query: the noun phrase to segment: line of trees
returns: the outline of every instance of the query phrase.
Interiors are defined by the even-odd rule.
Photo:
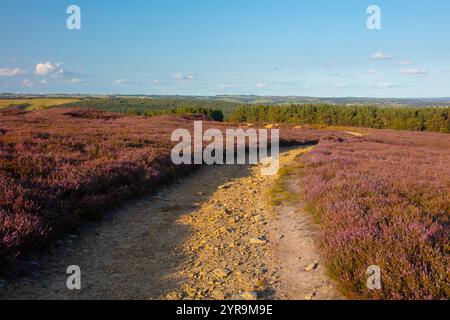
[[[232,113],[242,105],[224,101],[173,99],[160,99],[138,98],[96,98],[94,99],[87,99],[72,103],[66,104],[63,107],[78,107],[98,109],[106,111],[124,113],[130,115],[137,115],[150,116],[171,114],[176,115],[203,114],[208,116],[217,121],[223,121],[226,115]]]
[[[234,122],[263,122],[282,123],[313,124],[333,126],[352,126],[383,129],[390,129],[439,132],[446,133],[450,133],[450,108],[418,108],[406,107],[396,108],[390,107],[356,106],[316,105],[309,105],[271,106],[244,106],[239,108],[228,117],[228,120]]]

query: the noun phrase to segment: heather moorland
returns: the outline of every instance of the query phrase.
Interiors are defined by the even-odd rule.
[[[307,125],[271,124],[234,124],[210,121],[206,115],[162,116],[147,117],[126,115],[91,109],[65,108],[31,111],[14,108],[5,109],[0,112],[0,261],[4,271],[19,257],[23,257],[82,225],[83,220],[98,220],[105,213],[130,199],[151,193],[184,174],[193,171],[197,166],[175,166],[170,159],[170,151],[174,144],[170,139],[171,133],[178,128],[193,129],[193,120],[203,120],[204,128],[248,128],[253,126],[280,129],[281,143],[285,145],[317,145],[297,160],[301,166],[295,177],[302,187],[296,198],[302,199],[320,227],[320,252],[324,259],[329,275],[337,281],[340,291],[351,298],[390,299],[446,299],[449,293],[449,240],[448,235],[450,202],[450,174],[448,166],[450,159],[450,140],[448,134],[354,128],[314,128]],[[366,270],[369,265],[377,265],[383,270],[381,291],[366,290]]]
[[[95,110],[62,108],[53,110],[28,111],[13,109],[1,110],[0,146],[0,262],[5,262],[59,234],[79,224],[83,218],[91,219],[100,217],[103,212],[130,198],[154,191],[158,186],[193,168],[188,166],[175,166],[170,159],[170,152],[175,143],[170,140],[172,132],[178,128],[193,129],[192,116],[178,117],[169,116],[145,117],[135,117]],[[291,134],[283,133],[286,137],[286,143],[316,143],[326,133],[311,129],[296,130]],[[217,122],[204,121],[204,129],[212,126],[224,129],[231,126]]]
[[[316,148],[304,157],[299,178],[303,184],[304,197],[310,209],[322,227],[322,249],[327,261],[330,274],[339,281],[341,287],[349,296],[357,298],[410,299],[446,299],[450,293],[449,227],[450,199],[450,136],[443,134],[392,131],[387,130],[364,130],[367,135],[343,139],[322,140]],[[366,286],[366,271],[369,265],[377,265],[384,271],[382,275],[383,291],[369,291]]]

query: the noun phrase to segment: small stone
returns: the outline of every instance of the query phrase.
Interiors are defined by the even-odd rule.
[[[260,279],[255,282],[255,289],[262,290],[266,288],[267,286],[267,282],[261,279]]]
[[[315,297],[316,293],[314,292],[312,292],[312,293],[306,296],[305,295],[305,300],[311,300]]]
[[[318,262],[314,262],[306,266],[304,270],[308,272],[313,270],[317,268],[319,264]]]
[[[229,232],[227,228],[223,227],[222,226],[219,230],[221,234],[222,233],[227,234]]]
[[[255,215],[254,217],[253,215],[253,220],[256,222],[260,222],[262,220],[261,215]]]
[[[228,276],[231,272],[231,271],[227,269],[219,268],[220,269],[215,269],[213,272],[217,277],[224,278]]]
[[[218,290],[214,290],[212,293],[213,297],[218,300],[224,300],[225,298],[225,297],[224,293]]]
[[[267,240],[261,237],[257,238],[250,238],[249,240],[251,244],[257,244],[259,245],[268,243],[267,242]]]
[[[231,300],[257,300],[258,298],[257,293],[253,291],[247,291],[240,294],[233,294],[231,298]]]

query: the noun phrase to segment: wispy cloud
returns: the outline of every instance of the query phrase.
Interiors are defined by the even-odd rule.
[[[393,58],[391,55],[388,55],[381,51],[374,53],[371,58],[374,60],[389,60]]]
[[[236,87],[239,87],[235,84],[223,83],[225,84],[221,84],[218,86],[222,89],[238,88]]]
[[[30,87],[34,85],[34,82],[28,79],[24,79],[21,83],[21,86],[26,87]]]
[[[79,84],[83,81],[79,78],[74,78],[64,81],[68,84]]]
[[[261,83],[257,83],[256,86],[258,88],[264,88],[268,87],[268,84],[267,83],[259,82]]]
[[[61,77],[65,76],[65,72],[64,69],[59,69],[59,70],[51,74],[51,77],[54,78],[63,78]]]
[[[337,65],[337,61],[333,60],[334,61],[331,61],[327,63],[324,65],[322,66],[325,68],[331,68]]]
[[[333,77],[343,78],[347,78],[352,77],[352,75],[345,73],[336,73],[329,75]]]
[[[404,60],[399,62],[398,61],[397,66],[406,66],[413,65],[414,63],[413,61],[409,60]]]
[[[23,70],[19,68],[0,68],[0,76],[5,77],[13,77],[23,75],[27,73]]]
[[[400,72],[400,74],[404,75],[415,76],[427,76],[428,74],[428,70],[419,69],[413,68],[409,68],[407,69],[402,69]]]
[[[116,85],[127,84],[128,82],[128,80],[126,79],[117,79],[113,81],[113,84]]]
[[[378,82],[376,85],[377,88],[381,89],[392,88],[398,86],[398,84],[393,82]]]
[[[270,83],[271,85],[284,86],[295,86],[295,87],[299,86],[299,83],[298,82],[290,81],[282,81],[276,80],[278,81],[274,81]]]
[[[193,74],[189,74],[183,75],[185,74],[177,73],[179,74],[175,74],[174,77],[178,82],[183,83],[187,83],[192,81],[196,78],[195,77]]]
[[[372,75],[376,74],[377,72],[377,70],[375,69],[369,69],[367,72],[367,74]]]

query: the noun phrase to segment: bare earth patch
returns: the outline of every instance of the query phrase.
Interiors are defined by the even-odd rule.
[[[301,193],[301,187],[295,177],[298,173],[298,158],[309,150],[296,149],[283,154],[281,160],[282,165],[287,173],[282,177],[283,181],[284,192],[290,192],[292,196],[283,196],[284,200],[275,208],[276,216],[272,223],[268,225],[269,233],[276,249],[276,263],[280,277],[277,288],[275,298],[293,300],[310,300],[314,299],[325,300],[334,300],[343,298],[341,294],[337,291],[333,282],[327,277],[325,268],[319,255],[317,239],[319,234],[319,227],[314,221],[312,215],[305,210],[303,202],[299,197]]]

